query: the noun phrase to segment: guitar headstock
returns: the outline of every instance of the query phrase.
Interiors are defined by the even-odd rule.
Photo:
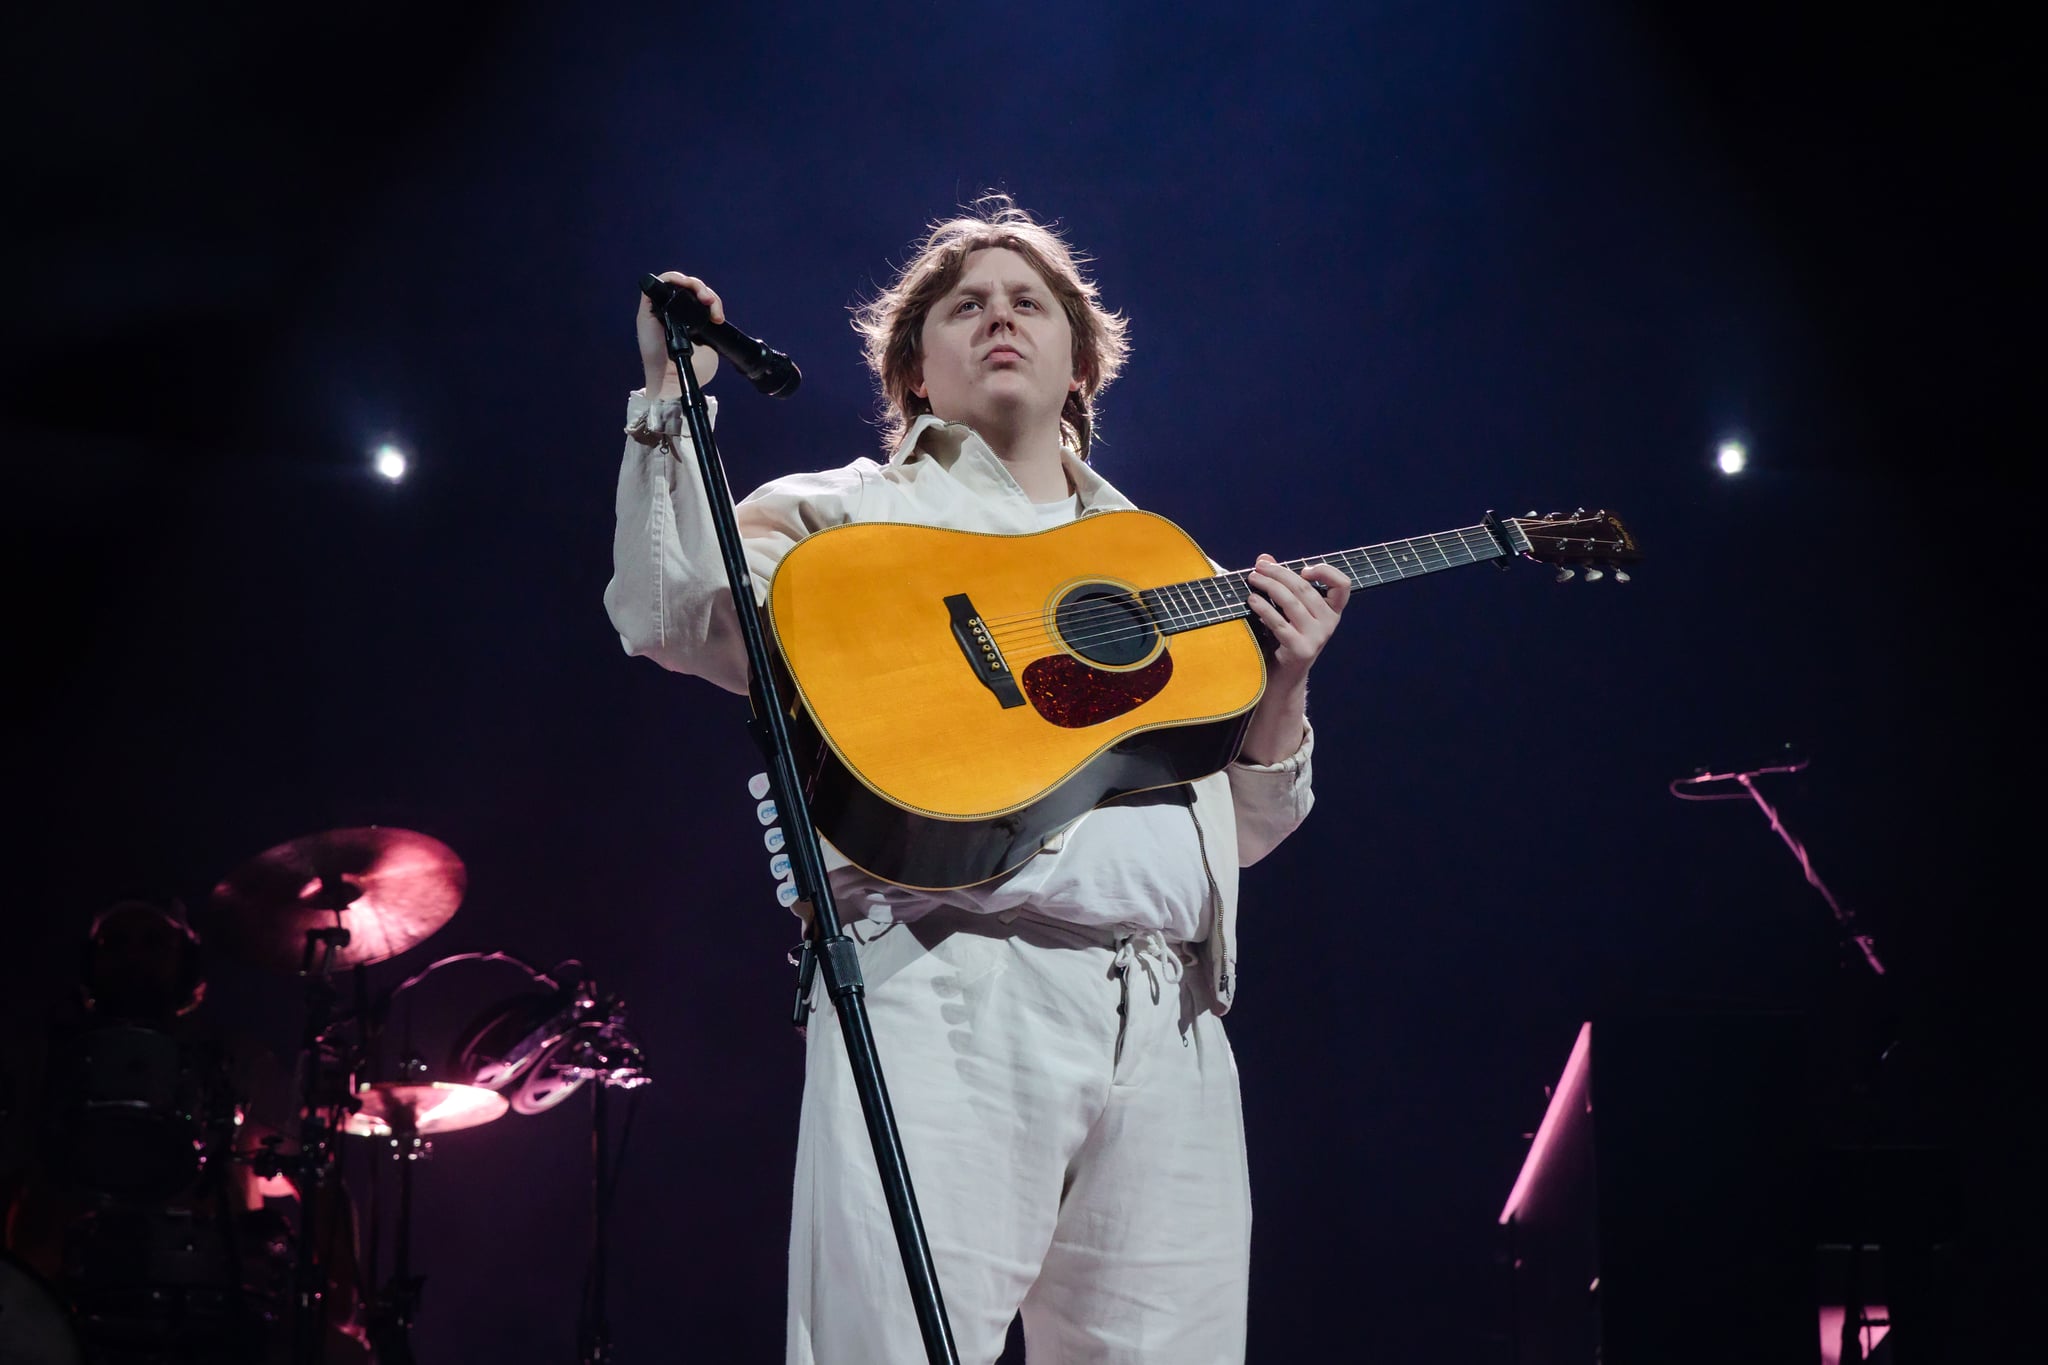
[[[1567,581],[1582,569],[1587,582],[1597,581],[1611,572],[1616,582],[1629,582],[1627,567],[1643,558],[1637,542],[1618,516],[1607,511],[1578,509],[1574,512],[1543,515],[1533,513],[1504,520],[1517,549],[1533,560],[1558,566],[1558,582]]]

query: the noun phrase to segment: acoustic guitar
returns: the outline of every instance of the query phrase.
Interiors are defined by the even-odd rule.
[[[770,626],[793,685],[792,730],[818,829],[857,866],[886,881],[926,890],[971,886],[1000,876],[1033,855],[1049,835],[1093,807],[1123,795],[1196,780],[1232,761],[1267,681],[1264,654],[1247,602],[1247,571],[1217,573],[1191,537],[1163,516],[1119,509],[1031,535],[984,534],[893,523],[847,524],[808,536],[786,555],[769,585]],[[1511,518],[1289,562],[1293,568],[1332,563],[1360,590],[1467,564],[1520,556],[1560,566],[1560,576],[1625,580],[1640,551],[1617,516],[1585,512]]]

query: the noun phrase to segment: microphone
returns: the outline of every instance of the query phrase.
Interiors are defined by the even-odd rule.
[[[728,324],[710,322],[709,311],[690,290],[647,273],[641,281],[641,290],[650,299],[655,313],[667,321],[681,326],[692,341],[708,346],[728,361],[764,395],[776,398],[789,397],[799,388],[801,373],[791,358]]]

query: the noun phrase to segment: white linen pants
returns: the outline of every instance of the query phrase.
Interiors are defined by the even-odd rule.
[[[874,1036],[962,1365],[988,1365],[1001,1353],[1010,1320],[1021,1311],[1030,1365],[1205,1365],[1244,1359],[1250,1211],[1238,1078],[1222,1025],[1174,947],[1153,934],[1125,940],[1075,927],[942,911],[904,926],[855,925]],[[926,1358],[835,1013],[819,987],[810,1025],[791,1231],[787,1360],[794,1365],[915,1365]]]

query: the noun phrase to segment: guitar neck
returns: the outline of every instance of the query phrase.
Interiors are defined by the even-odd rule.
[[[1485,523],[1405,540],[1398,540],[1285,562],[1297,572],[1315,564],[1331,564],[1346,573],[1354,590],[1370,588],[1447,569],[1505,557],[1529,548],[1519,526],[1511,519],[1501,523],[1498,537]],[[1247,569],[1142,591],[1139,595],[1161,629],[1169,634],[1249,616]]]

